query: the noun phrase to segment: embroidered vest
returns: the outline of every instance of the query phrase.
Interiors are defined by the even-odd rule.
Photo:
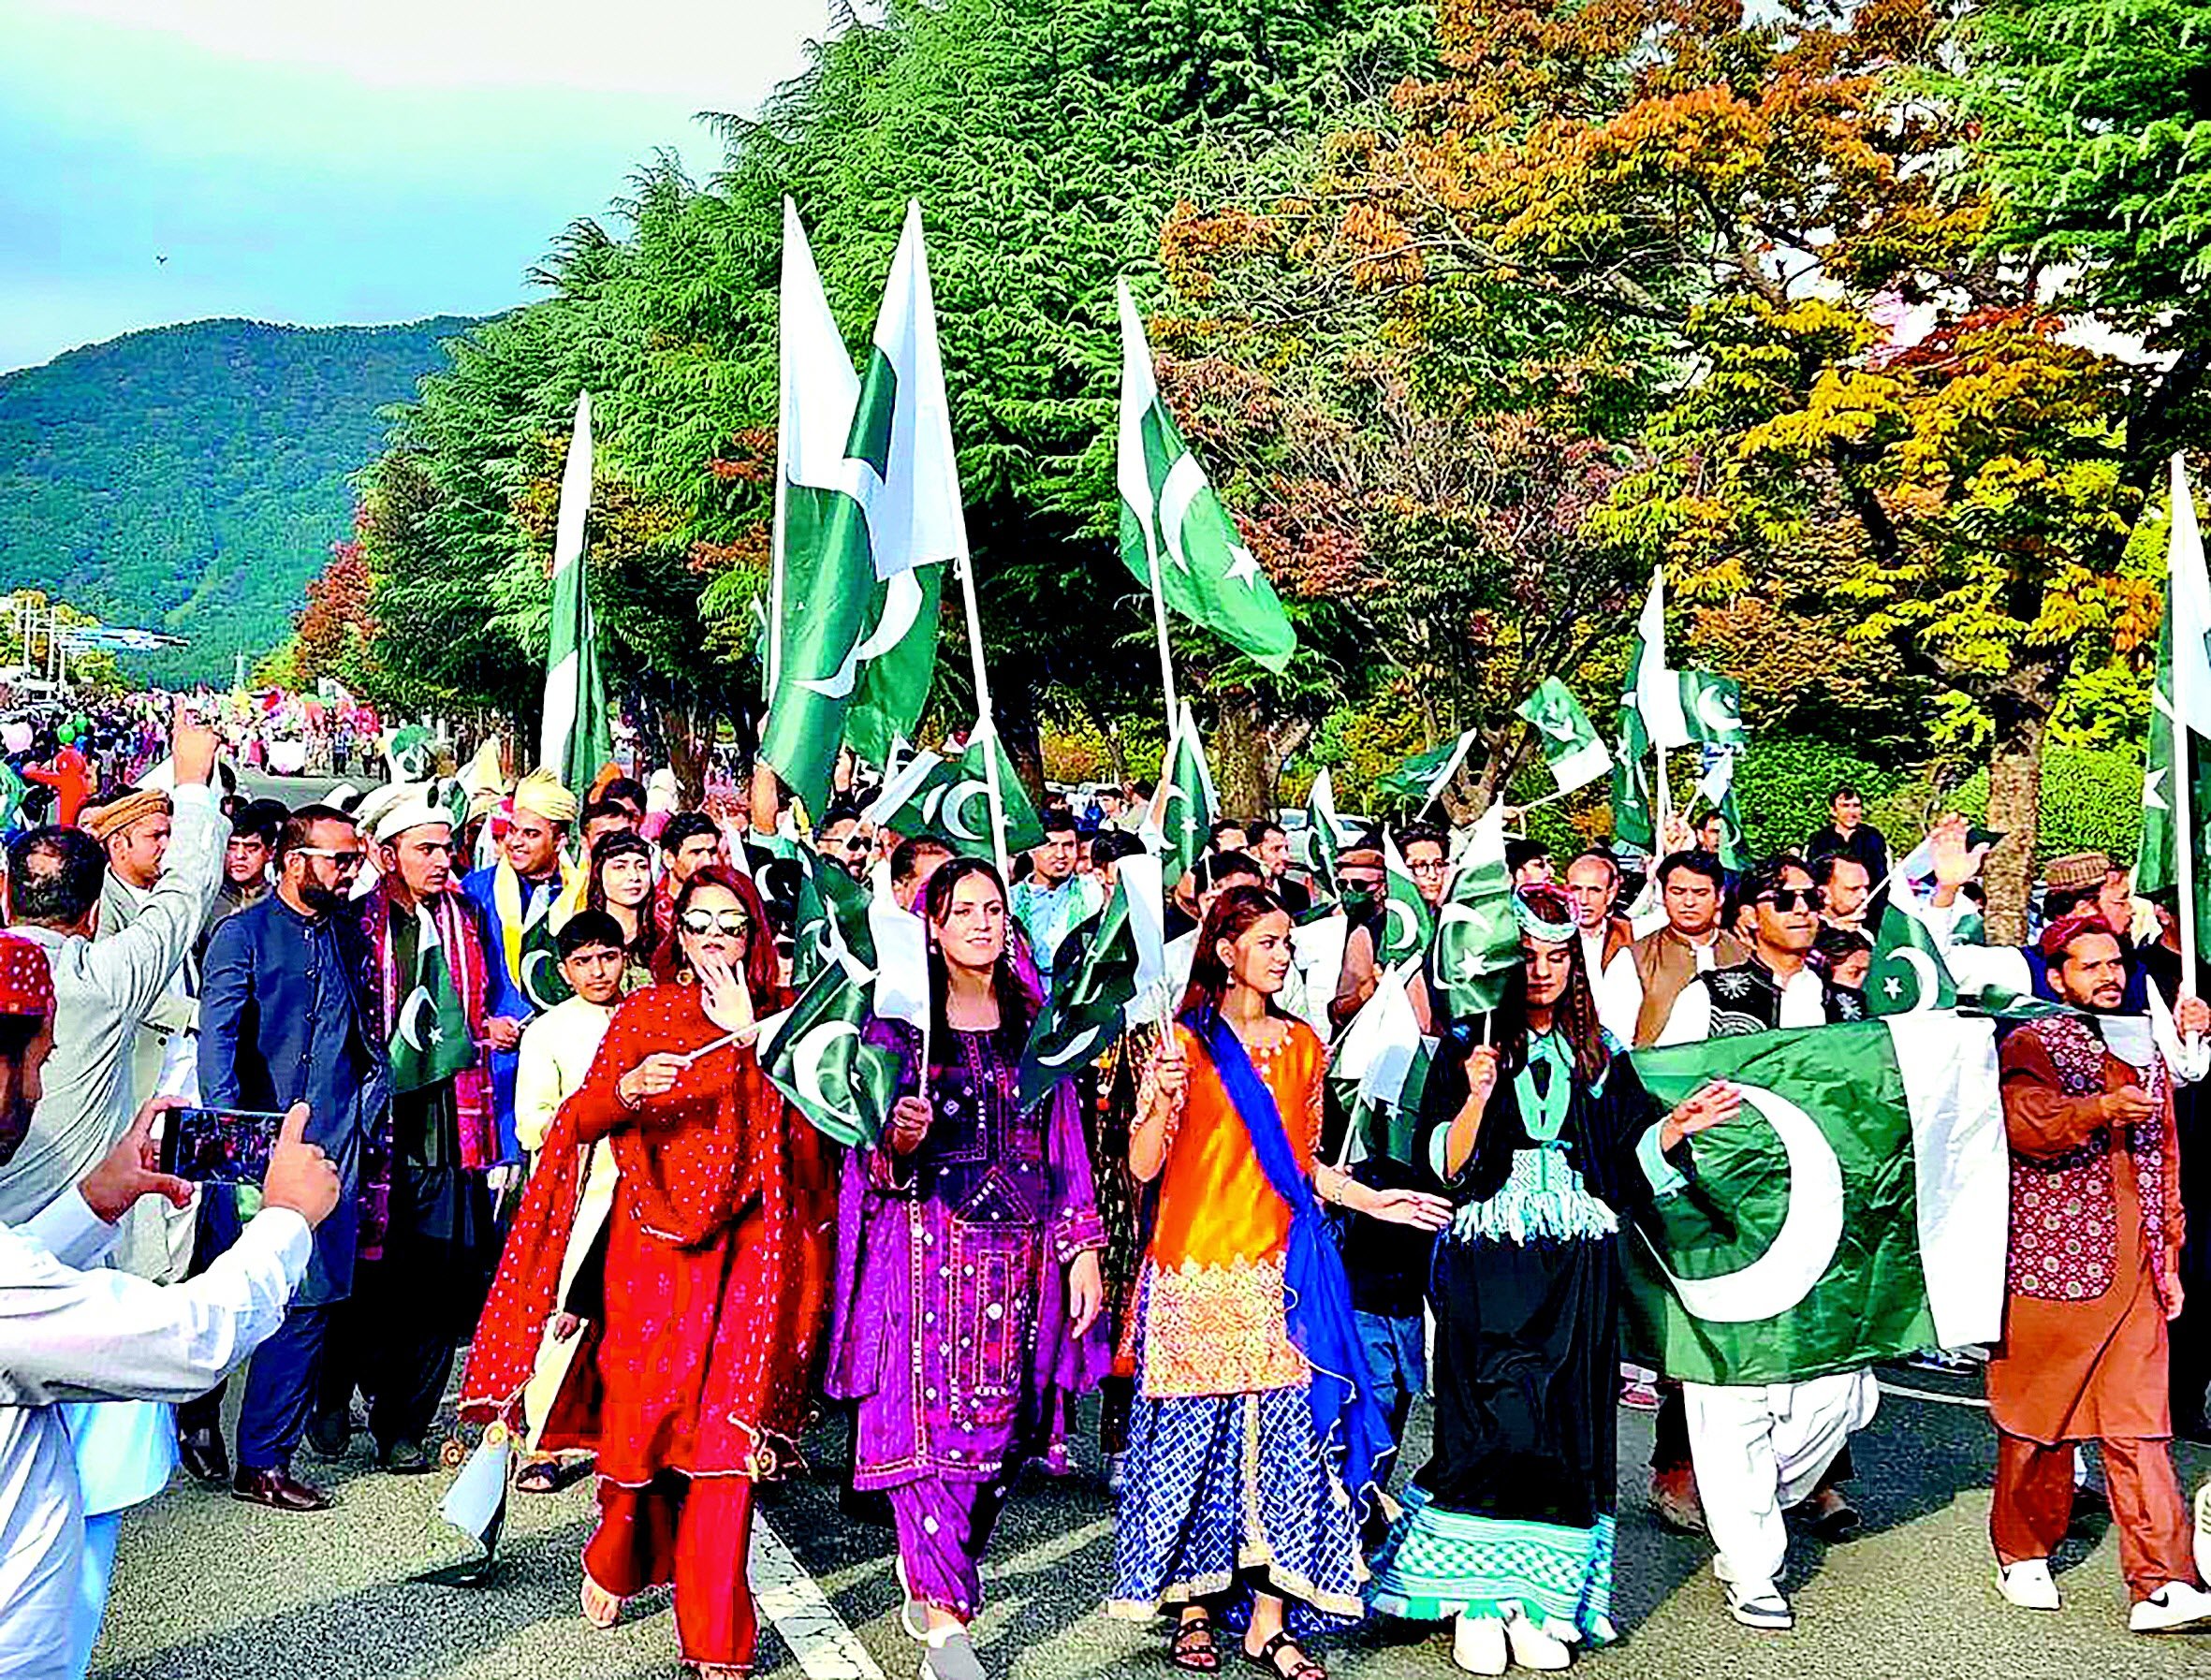
[[[2115,1132],[2105,1128],[2073,1149],[2053,1158],[2030,1158],[2016,1150],[2011,1153],[2011,1223],[2007,1285],[2012,1293],[2034,1299],[2078,1302],[2098,1299],[2113,1286],[2117,1269],[2117,1210],[2111,1156]],[[2166,1119],[2161,1109],[2158,1119],[2126,1128],[2123,1143],[2133,1161],[2152,1269],[2160,1295],[2167,1292]],[[2087,1023],[2076,1017],[2054,1016],[2017,1029],[2035,1036],[2053,1059],[2064,1095],[2078,1099],[2103,1093],[2106,1046]],[[2147,1092],[2162,1103],[2170,1085],[2161,1056],[2151,1067]]]
[[[1682,990],[1697,976],[1697,948],[1668,927],[1659,928],[1630,946],[1631,957],[1641,983],[1643,1000],[1634,1029],[1635,1045],[1642,1047],[1655,1043]],[[1749,956],[1748,948],[1731,935],[1720,932],[1713,948],[1715,965],[1741,964]]]

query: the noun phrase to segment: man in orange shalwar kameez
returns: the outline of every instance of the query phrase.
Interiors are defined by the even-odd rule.
[[[1991,1527],[2002,1595],[2024,1609],[2059,1608],[2047,1559],[2066,1531],[2072,1505],[2074,1442],[2100,1441],[2135,1632],[2160,1632],[2211,1626],[2211,1598],[2197,1582],[2188,1516],[2170,1450],[2167,1322],[2182,1307],[2176,1264],[2183,1232],[2170,1074],[2144,1033],[2145,1068],[2114,1056],[2096,1014],[2117,1009],[2127,978],[2121,944],[2099,916],[2066,916],[2046,928],[2039,945],[2060,998],[2090,1015],[2056,1015],[2014,1030],[2000,1049],[2003,1105],[2013,1158],[2005,1337],[1987,1366],[1986,1391],[1999,1439]],[[2183,1033],[2204,1026],[2204,1004],[2188,1000],[2174,1021]]]

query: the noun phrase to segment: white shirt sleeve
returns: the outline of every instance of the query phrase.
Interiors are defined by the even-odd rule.
[[[1599,976],[1595,997],[1601,1024],[1622,1045],[1633,1045],[1644,999],[1641,978],[1634,963],[1632,949],[1623,949],[1617,953]]]
[[[121,1223],[110,1224],[95,1214],[80,1190],[74,1184],[19,1228],[66,1266],[82,1268],[95,1264],[114,1243],[121,1233]]]
[[[180,1402],[208,1392],[278,1328],[312,1251],[308,1226],[298,1213],[267,1207],[249,1223],[236,1244],[200,1275],[176,1285],[159,1286],[118,1270],[80,1271],[65,1264],[25,1228],[0,1227],[0,1404],[37,1406],[73,1400],[141,1399]]]

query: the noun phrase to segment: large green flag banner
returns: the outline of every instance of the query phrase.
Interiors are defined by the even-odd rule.
[[[760,751],[813,811],[825,806],[839,747],[848,739],[870,763],[883,763],[892,738],[915,727],[935,665],[941,562],[966,555],[967,546],[918,204],[911,203],[879,311],[866,376],[854,383],[797,216],[786,199],[783,314],[783,435],[772,592],[774,685]],[[848,421],[834,459],[827,443],[840,408]]]
[[[1120,551],[1125,563],[1148,592],[1157,584],[1169,609],[1218,635],[1272,671],[1285,668],[1296,648],[1295,633],[1271,585],[1190,449],[1159,391],[1140,315],[1124,279],[1118,285],[1123,357],[1117,452],[1117,480],[1120,496]]]
[[[610,714],[599,661],[584,562],[585,529],[592,489],[593,450],[591,406],[588,391],[578,397],[558,506],[551,581],[551,611],[543,700],[539,764],[573,790],[586,789],[612,754]]]
[[[1742,1115],[1690,1140],[1694,1170],[1679,1182],[1647,1142],[1644,1161],[1660,1180],[1657,1203],[1621,1243],[1630,1312],[1643,1346],[1675,1378],[1732,1386],[1802,1380],[1903,1356],[1919,1348],[1993,1341],[2000,1335],[2008,1220],[2008,1151],[1998,1088],[1993,1021],[1936,1012],[1636,1051],[1633,1060],[1661,1116],[1709,1080],[1728,1080],[1743,1092]]]
[[[1610,772],[1613,759],[1577,700],[1560,679],[1549,676],[1515,711],[1533,727],[1539,747],[1560,794],[1568,794],[1605,777]]]
[[[849,1147],[868,1145],[882,1134],[895,1099],[899,1073],[898,1059],[890,1049],[865,1042],[864,1030],[874,1010],[873,971],[850,953],[841,953],[819,972],[787,1012],[762,1024],[759,1059],[765,1074],[819,1132]]]
[[[1502,999],[1507,980],[1521,959],[1518,928],[1505,851],[1504,807],[1495,801],[1477,822],[1437,918],[1429,959],[1430,990],[1452,1020],[1495,1010]]]
[[[2171,519],[2166,600],[2147,733],[2142,825],[2136,864],[2135,890],[2148,896],[2180,889],[2183,861],[2179,850],[2183,806],[2191,838],[2189,884],[2197,952],[2211,952],[2211,849],[2205,842],[2211,825],[2211,767],[2196,737],[2211,736],[2211,591],[2195,508],[2182,459],[2176,453],[2171,466]]]
[[[404,1094],[450,1078],[474,1063],[475,1050],[466,1010],[438,933],[437,919],[428,907],[418,905],[417,954],[412,986],[397,1010],[389,1051],[394,1091]]]

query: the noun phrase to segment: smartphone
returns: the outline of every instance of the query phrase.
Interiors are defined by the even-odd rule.
[[[171,1110],[164,1117],[160,1151],[162,1171],[196,1182],[259,1185],[266,1174],[271,1151],[285,1118],[282,1113],[212,1108],[187,1107]]]

